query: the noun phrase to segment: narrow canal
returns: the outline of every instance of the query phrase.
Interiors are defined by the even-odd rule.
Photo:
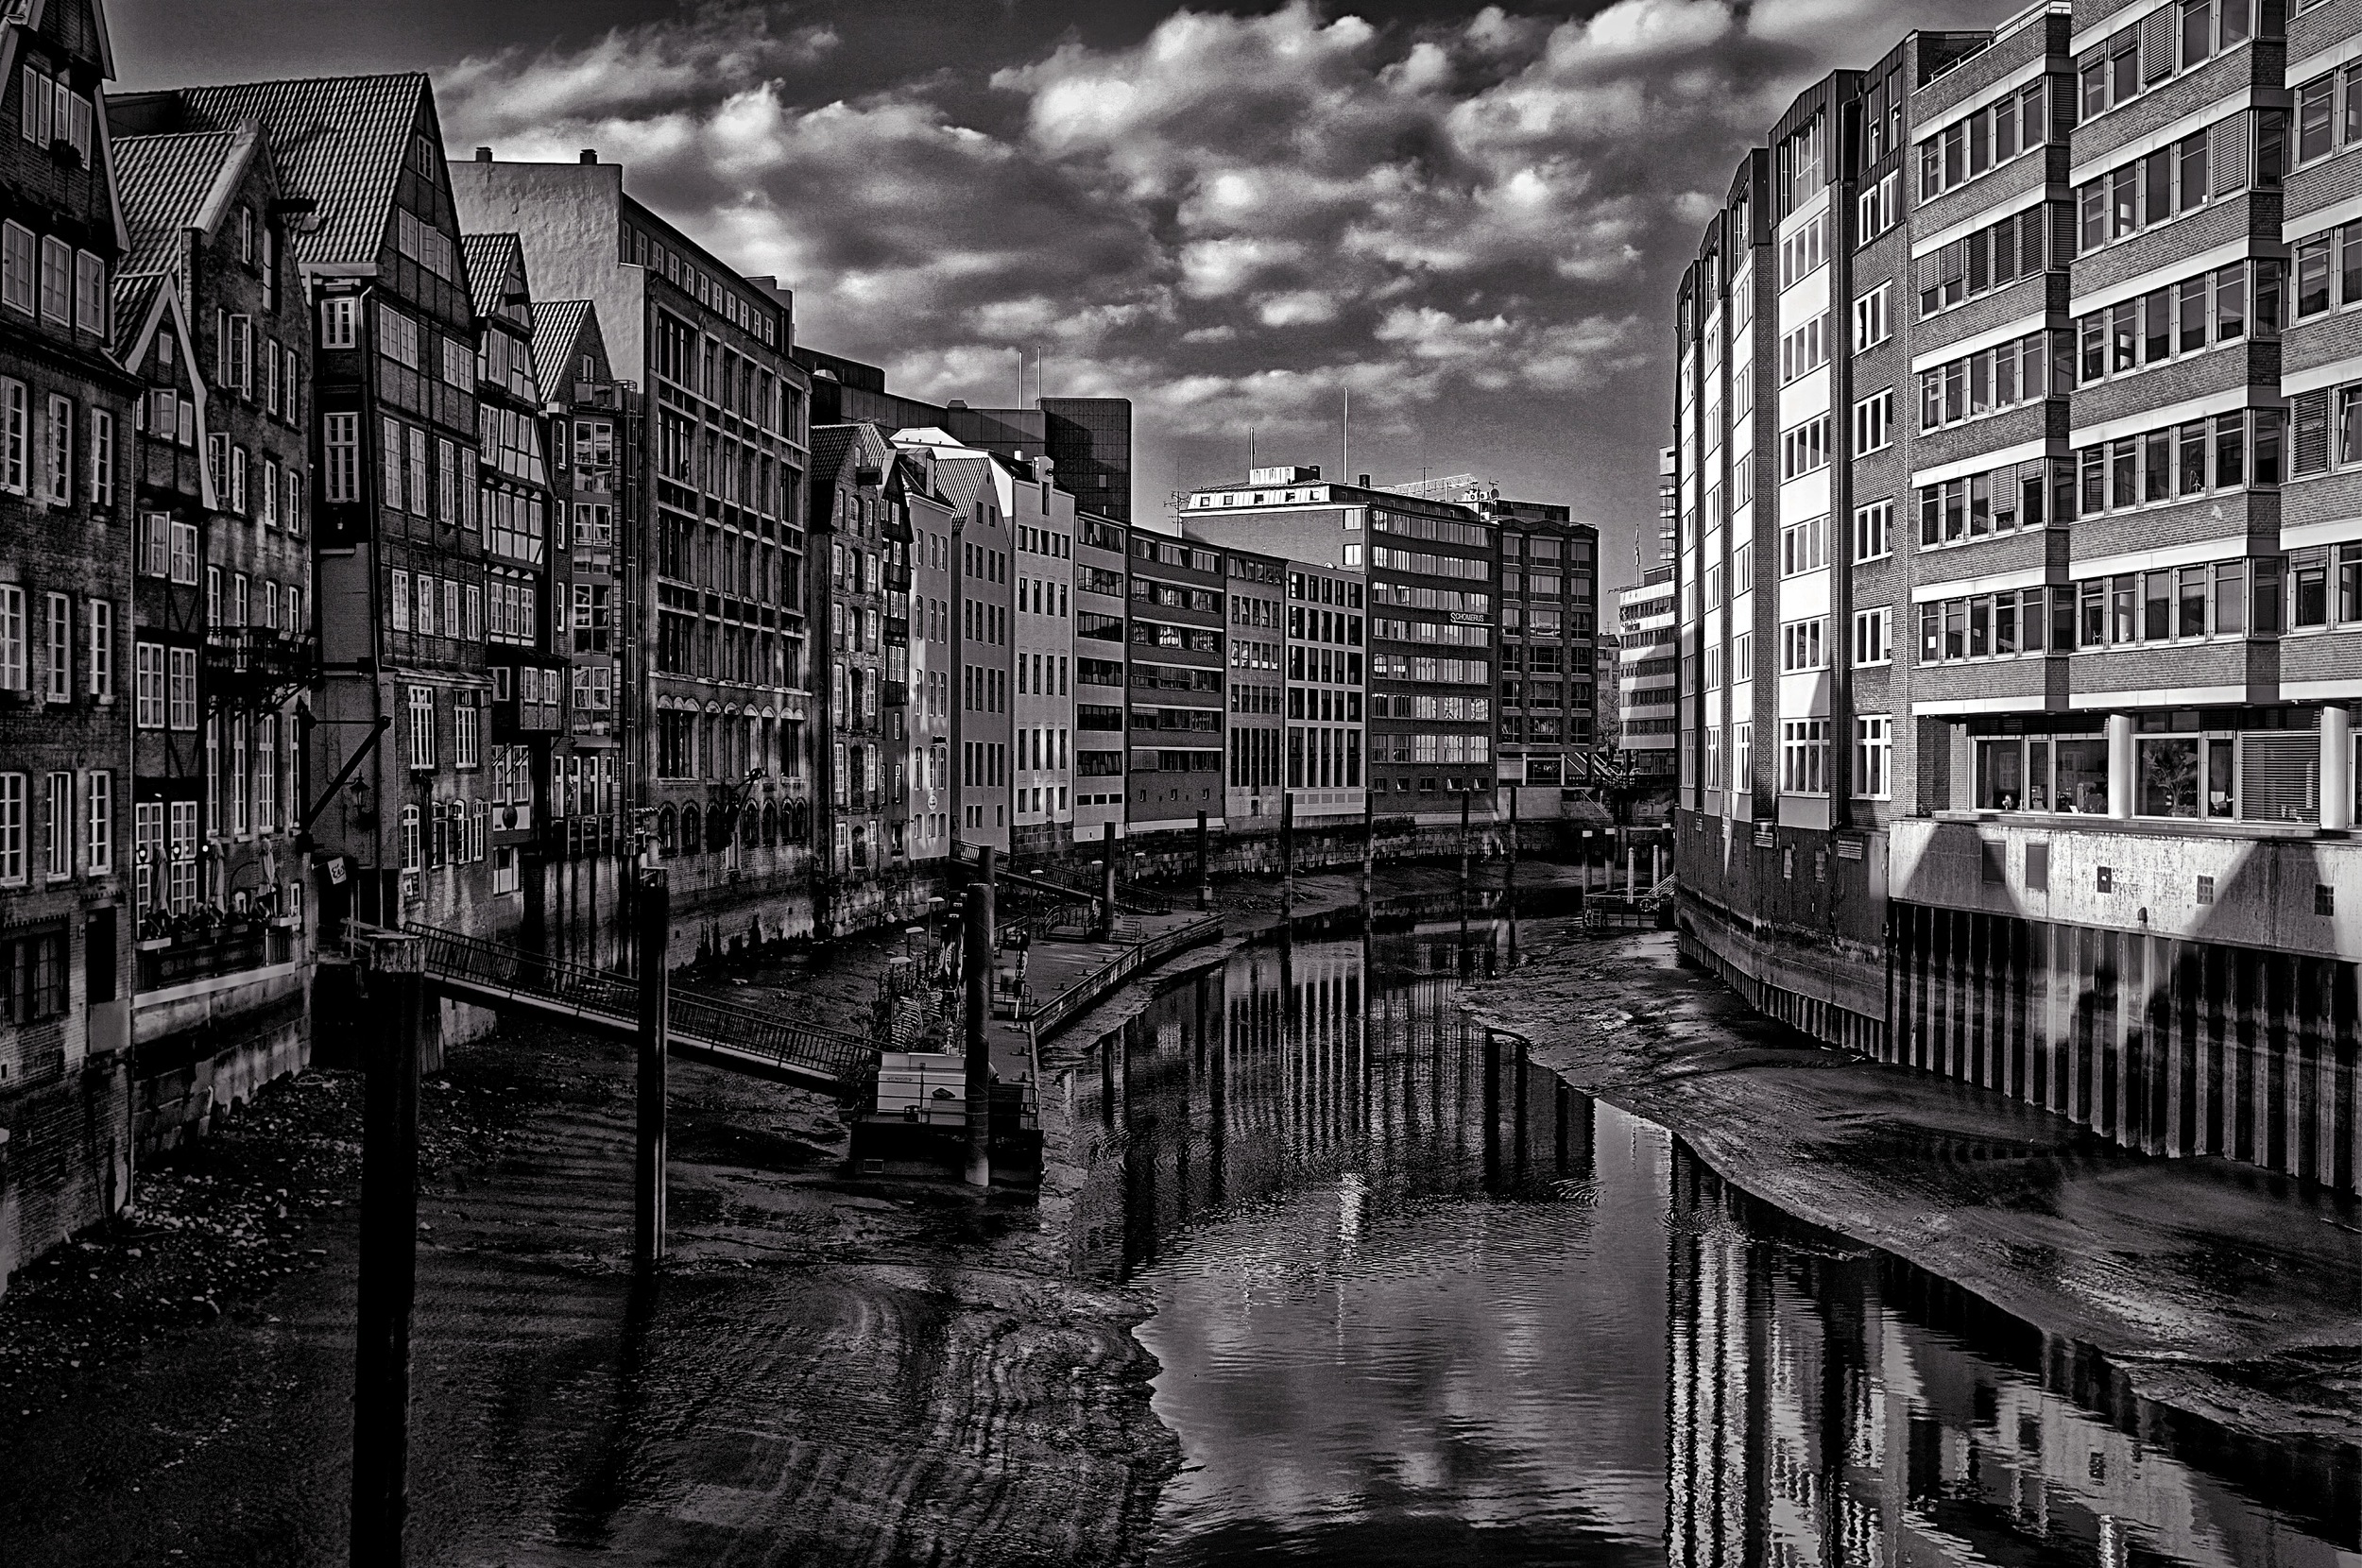
[[[2352,1449],[2253,1443],[2131,1395],[2098,1356],[1994,1310],[1892,1257],[1799,1224],[1728,1187],[1665,1131],[1570,1090],[1511,1038],[1466,1026],[1457,1010],[1458,971],[1505,962],[1495,942],[1446,932],[1249,948],[1166,995],[1085,1054],[1058,1084],[1082,1180],[1071,1243],[1077,1270],[1146,1288],[1157,1309],[1138,1334],[1160,1363],[1154,1406],[1185,1452],[1159,1507],[1153,1563],[1502,1564],[1624,1561],[1744,1565],[2074,1562],[2307,1565],[2357,1560],[2362,1474]]]

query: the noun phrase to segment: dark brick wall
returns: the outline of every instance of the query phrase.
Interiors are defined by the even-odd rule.
[[[2047,558],[2049,531],[2036,528],[1918,553],[1914,568],[1914,585],[1952,582],[1996,573],[2022,571],[2044,565]]]
[[[2329,473],[2295,482],[2284,486],[2281,497],[2281,520],[2284,527],[2336,520],[2362,518],[2362,469]]]

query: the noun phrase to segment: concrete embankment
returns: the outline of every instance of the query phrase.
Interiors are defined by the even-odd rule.
[[[2333,1193],[2217,1158],[2161,1159],[2119,1149],[2063,1119],[1994,1093],[1822,1048],[1754,1013],[1707,974],[1678,965],[1669,933],[1598,941],[1540,929],[1532,960],[1512,977],[1473,988],[1470,1007],[1531,1040],[1533,1057],[1582,1088],[1669,1128],[1735,1185],[1828,1229],[1886,1249],[2049,1332],[2085,1342],[2121,1367],[2138,1391],[2256,1435],[2362,1439],[2362,1211]]]

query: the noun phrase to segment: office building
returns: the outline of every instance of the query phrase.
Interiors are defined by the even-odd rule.
[[[2336,918],[2353,806],[2348,553],[2362,560],[2346,383],[2362,374],[2344,319],[2362,293],[2343,261],[2356,149],[2343,110],[2355,25],[2342,8],[2204,0],[2183,5],[2037,5],[1989,32],[1908,35],[1884,58],[1807,89],[1738,170],[1676,300],[1682,915],[1694,948],[1765,1009],[1835,1042],[2004,1090],[2152,1152],[2216,1152],[2350,1188],[2355,1108],[2324,1076],[2356,973]]]
[[[1195,827],[1201,812],[1212,827],[1224,823],[1226,571],[1220,550],[1137,528],[1130,531],[1127,722],[1128,748],[1128,825],[1130,835]]]
[[[1675,591],[1670,566],[1652,569],[1641,583],[1617,590],[1616,691],[1617,742],[1623,761],[1635,780],[1669,779],[1674,775],[1676,758]]]
[[[644,720],[630,741],[630,805],[669,873],[676,960],[810,928],[813,806],[806,605],[807,375],[791,358],[793,300],[774,284],[744,278],[625,190],[625,170],[587,150],[576,163],[498,162],[482,147],[473,160],[450,166],[452,194],[470,231],[516,234],[535,287],[554,298],[586,299],[596,307],[612,373],[641,390],[632,442],[643,453],[630,507],[639,533],[627,548],[631,709]],[[783,825],[776,842],[764,842],[765,816]]]
[[[1224,817],[1234,833],[1271,829],[1283,813],[1284,791],[1302,787],[1303,719],[1305,707],[1300,677],[1288,677],[1291,565],[1281,558],[1238,550],[1225,551],[1228,601],[1226,783]],[[1293,785],[1283,785],[1291,745],[1297,759]],[[1300,606],[1305,595],[1300,574],[1292,594]],[[1299,795],[1298,811],[1311,803]],[[1361,694],[1357,682],[1355,696],[1357,711]]]
[[[964,446],[1018,459],[1051,458],[1055,485],[1072,496],[1079,510],[1126,524],[1133,520],[1133,410],[1127,399],[1038,398],[1032,407],[972,407],[959,399],[938,405],[888,392],[883,368],[797,344],[794,356],[811,374],[814,423],[869,420],[892,429],[937,427]]]
[[[1255,469],[1245,483],[1191,491],[1180,519],[1184,536],[1237,549],[1259,551],[1346,574],[1345,613],[1364,615],[1366,689],[1361,755],[1346,758],[1346,786],[1373,790],[1375,814],[1429,826],[1457,825],[1463,793],[1478,796],[1472,809],[1480,820],[1491,820],[1496,775],[1495,633],[1500,573],[1498,529],[1465,505],[1370,486],[1324,481],[1316,466]]]
[[[1283,778],[1296,824],[1312,827],[1332,820],[1359,821],[1365,813],[1364,762],[1367,622],[1365,612],[1352,607],[1363,598],[1363,574],[1310,562],[1282,562],[1286,589],[1286,735]]]
[[[1121,837],[1126,827],[1126,722],[1129,528],[1104,517],[1077,514],[1073,578],[1074,801],[1073,833],[1077,844],[1101,843],[1110,823]]]

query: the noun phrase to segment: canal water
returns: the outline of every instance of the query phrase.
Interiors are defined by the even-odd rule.
[[[1185,1462],[1159,1505],[1155,1565],[1664,1562],[1741,1568],[1907,1563],[2305,1565],[2361,1561],[2362,1469],[2353,1449],[2255,1443],[2135,1397],[2098,1355],[1998,1312],[1891,1256],[1800,1224],[1732,1189],[1662,1129],[1572,1091],[1509,1037],[1466,1024],[1458,1009],[1459,976],[1509,962],[1491,935],[1463,947],[1457,930],[1248,948],[1162,997],[1087,1052],[1062,1083],[1082,1185],[1071,1239],[1078,1270],[1146,1287],[1157,1309],[1138,1336],[1161,1362],[1154,1407],[1181,1439]]]

